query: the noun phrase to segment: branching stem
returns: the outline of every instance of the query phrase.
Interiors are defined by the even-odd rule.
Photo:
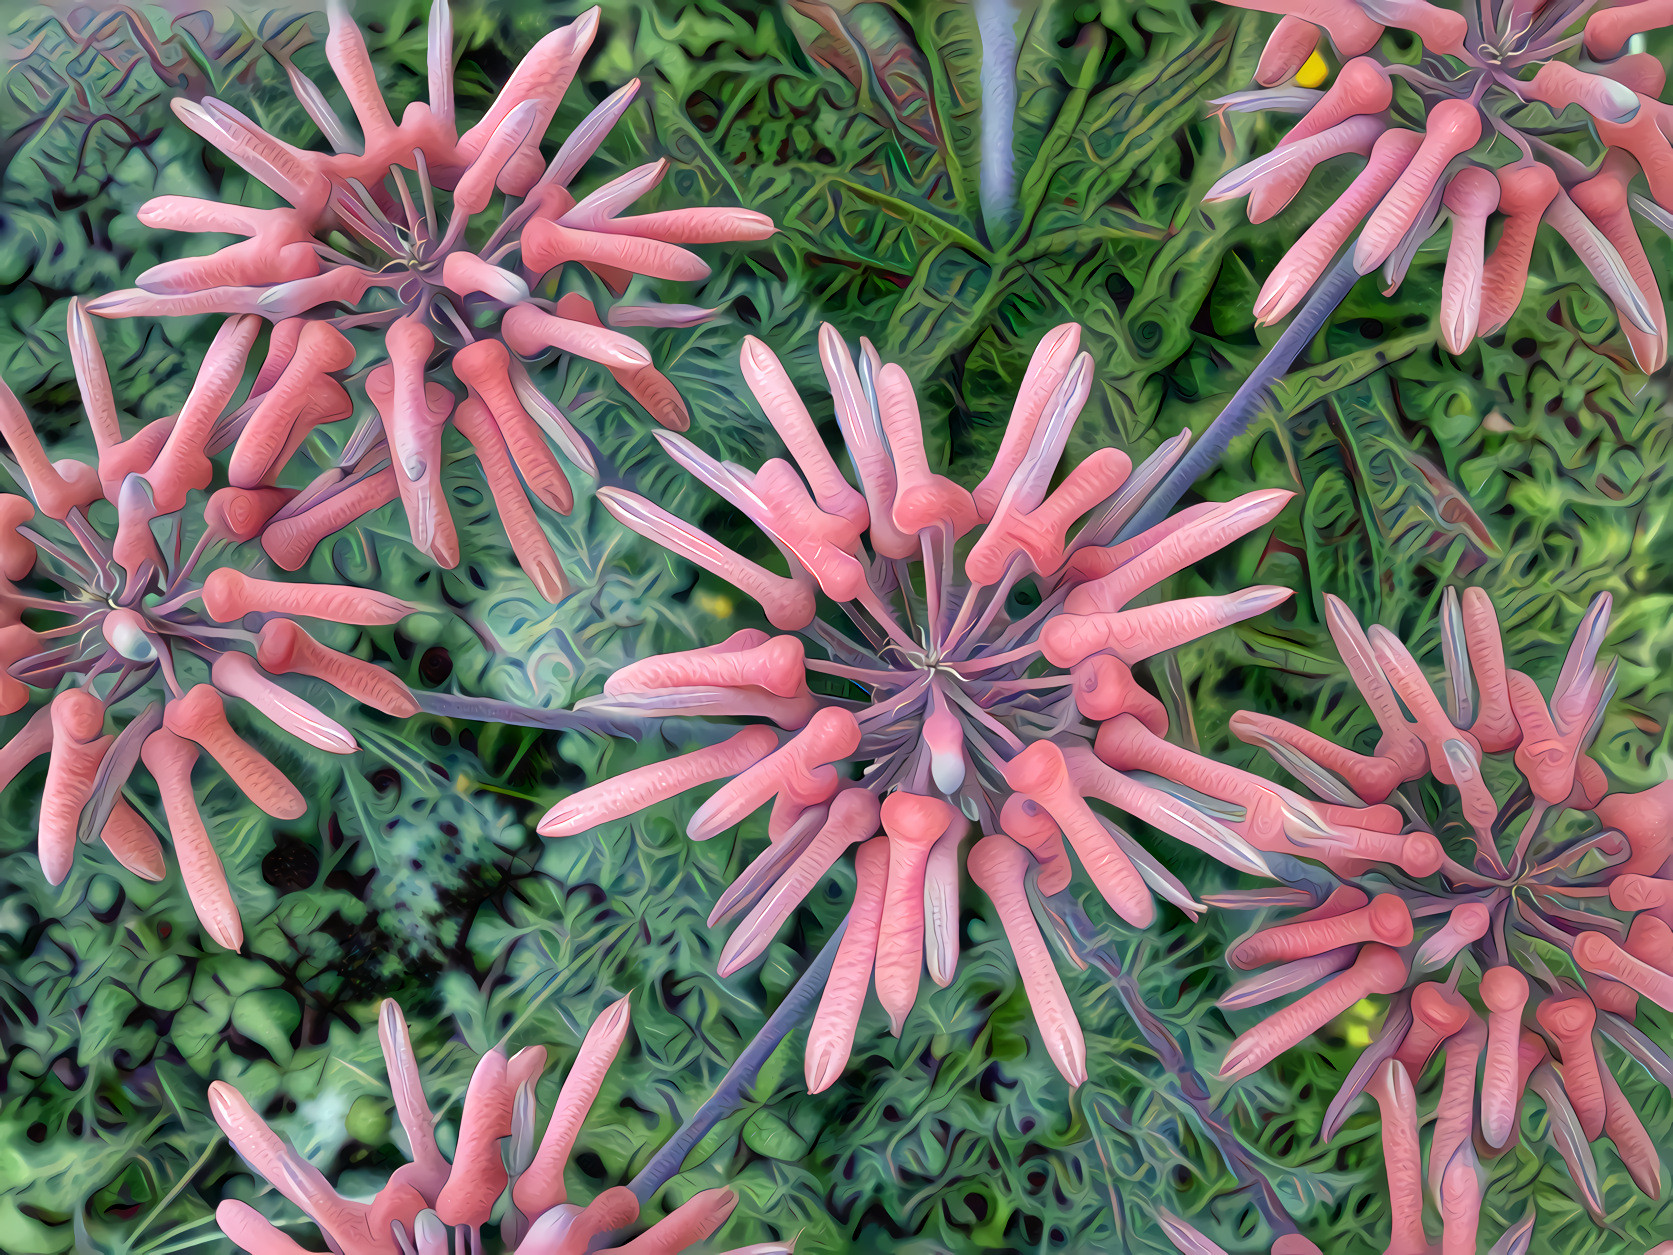
[[[1118,534],[1117,540],[1127,540],[1166,518],[1180,498],[1200,478],[1217,465],[1231,441],[1244,432],[1270,401],[1270,389],[1288,370],[1305,346],[1317,335],[1361,276],[1353,262],[1353,249],[1350,244],[1310,294],[1304,305],[1227,405]]]

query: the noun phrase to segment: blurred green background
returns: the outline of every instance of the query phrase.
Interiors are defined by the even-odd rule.
[[[842,864],[758,965],[722,982],[706,915],[716,895],[764,841],[764,816],[704,846],[685,840],[689,800],[566,842],[536,838],[532,822],[566,790],[673,751],[659,735],[631,741],[352,711],[362,751],[348,760],[262,744],[319,805],[291,825],[268,820],[219,779],[201,795],[245,916],[247,952],[221,952],[199,930],[176,874],[153,887],[86,851],[63,886],[44,886],[33,846],[41,761],[0,799],[0,1249],[7,1253],[223,1251],[212,1207],[261,1189],[220,1137],[203,1099],[209,1079],[233,1081],[345,1189],[374,1188],[399,1159],[376,1037],[377,999],[402,1001],[446,1140],[475,1055],[501,1037],[553,1047],[546,1104],[593,1015],[630,992],[635,1029],[579,1142],[571,1197],[626,1180],[702,1100],[842,917],[853,883]],[[690,402],[699,444],[752,465],[778,448],[735,369],[742,334],[761,335],[786,361],[817,416],[829,414],[814,339],[822,320],[908,367],[933,449],[967,483],[985,470],[1032,346],[1053,325],[1079,319],[1100,373],[1065,463],[1109,443],[1140,457],[1183,427],[1202,429],[1275,336],[1249,313],[1260,280],[1348,175],[1327,171],[1276,221],[1250,228],[1239,204],[1201,205],[1214,179],[1276,138],[1270,121],[1213,115],[1209,98],[1246,86],[1272,18],[1207,3],[1046,3],[1013,9],[1015,55],[988,58],[971,4],[798,0],[614,1],[552,134],[635,74],[646,89],[585,176],[593,184],[656,156],[673,164],[652,205],[739,204],[770,213],[783,229],[772,241],[710,252],[713,278],[662,295],[728,310],[705,327],[650,333],[656,361]],[[1527,301],[1508,328],[1456,359],[1438,347],[1432,323],[1444,234],[1391,297],[1363,283],[1200,494],[1216,499],[1275,485],[1299,493],[1274,530],[1175,579],[1172,596],[1271,582],[1298,590],[1291,606],[1158,661],[1149,677],[1184,741],[1250,766],[1224,726],[1236,708],[1266,709],[1346,739],[1370,728],[1319,623],[1326,591],[1439,663],[1433,615],[1447,580],[1481,584],[1497,602],[1512,661],[1548,686],[1588,598],[1612,591],[1622,682],[1597,750],[1619,787],[1639,789],[1668,776],[1673,603],[1668,387],[1634,373],[1610,308],[1567,253],[1542,240]],[[1315,1140],[1326,1103],[1376,1019],[1356,1013],[1228,1094],[1211,1077],[1232,1031],[1215,1007],[1238,918],[1164,919],[1140,936],[1085,894],[1124,980],[1059,962],[1087,1033],[1093,1080],[1073,1095],[1045,1058],[998,926],[967,891],[962,965],[950,989],[926,988],[899,1042],[872,1000],[845,1078],[817,1098],[804,1093],[799,1032],[775,1053],[749,1103],[707,1138],[650,1212],[726,1181],[743,1199],[712,1249],[801,1233],[799,1251],[1167,1251],[1153,1209],[1182,1213],[1231,1251],[1266,1250],[1278,1210],[1333,1255],[1382,1250],[1387,1224],[1375,1114],[1367,1103],[1328,1147]],[[171,118],[170,94],[218,94],[293,143],[316,143],[274,53],[326,83],[323,15],[253,6],[101,6],[4,7],[10,56],[0,117],[0,371],[66,455],[87,445],[62,330],[67,297],[105,292],[191,244],[137,225],[135,207],[161,191],[244,198],[248,180]],[[563,707],[630,657],[712,641],[757,621],[755,606],[613,525],[581,483],[574,516],[546,521],[579,593],[554,610],[535,595],[506,548],[468,458],[449,468],[466,562],[445,574],[422,563],[387,510],[321,547],[310,572],[400,591],[433,611],[372,634],[374,654],[415,687]],[[1485,1237],[1538,1206],[1537,1251],[1636,1253],[1673,1231],[1673,1209],[1641,1198],[1610,1150],[1599,1151],[1608,1222],[1586,1215],[1554,1152],[1527,1138],[1492,1168]],[[604,471],[747,549],[761,542],[659,454],[648,416],[584,363],[542,380],[604,453]],[[100,328],[119,397],[134,421],[176,411],[216,320],[125,321]],[[481,110],[525,49],[584,5],[502,0],[455,5],[461,111]],[[425,4],[359,6],[386,94],[396,114],[423,91]],[[1198,893],[1231,884],[1230,874],[1161,837],[1140,835]],[[982,76],[1012,94],[1011,169],[981,174],[982,135],[1005,135]],[[1642,1076],[1628,1088],[1665,1153],[1673,1150],[1670,1098]],[[1673,245],[1646,239],[1660,273],[1673,273]],[[1665,1044],[1669,1019],[1650,1007],[1639,1023]]]

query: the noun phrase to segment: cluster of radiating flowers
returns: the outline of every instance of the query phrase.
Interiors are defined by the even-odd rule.
[[[40,808],[38,842],[43,873],[55,885],[67,876],[78,841],[102,840],[119,862],[146,879],[162,879],[166,869],[158,836],[122,794],[140,762],[155,780],[190,900],[210,937],[232,950],[242,945],[242,928],[225,872],[193,795],[191,776],[200,752],[206,752],[260,809],[282,820],[306,813],[304,795],[229,723],[226,698],[246,703],[270,723],[318,749],[345,755],[358,747],[352,733],[273,677],[288,674],[317,679],[368,705],[400,717],[417,712],[406,685],[376,665],[326,647],[295,621],[298,616],[359,625],[393,625],[415,607],[388,594],[349,586],[274,581],[215,564],[213,559],[256,535],[291,494],[279,489],[226,487],[202,498],[213,474],[204,445],[235,390],[255,320],[223,329],[179,414],[158,420],[124,438],[104,361],[84,312],[71,303],[70,336],[80,389],[97,448],[97,465],[49,458],[15,396],[0,382],[0,427],[25,496],[0,496],[0,715],[21,711],[38,692],[53,694],[0,751],[0,790],[33,760],[50,754]],[[106,518],[105,502],[115,509],[113,536],[94,520]]]
[[[714,460],[681,436],[659,433],[669,454],[753,522],[780,552],[787,574],[774,573],[636,494],[606,487],[598,497],[620,522],[733,584],[759,603],[778,634],[746,628],[719,645],[640,660],[618,671],[582,707],[614,717],[743,718],[751,723],[720,743],[595,784],[557,803],[538,826],[545,836],[572,836],[703,784],[732,777],[693,814],[686,832],[699,841],[727,831],[770,802],[769,845],[720,899],[711,923],[743,915],[719,965],[728,974],[755,958],[846,848],[857,843],[857,896],[808,1042],[807,1077],[816,1092],[843,1071],[870,979],[897,1035],[915,1001],[923,965],[945,987],[957,965],[961,845],[973,823],[984,836],[968,854],[969,871],[997,907],[1053,1061],[1074,1085],[1086,1079],[1085,1042],[1030,907],[1026,884],[1037,867],[1040,892],[1061,893],[1072,876],[1064,835],[1107,902],[1136,928],[1153,922],[1152,887],[1182,905],[1193,900],[1170,874],[1086,800],[1103,799],[1252,873],[1266,870],[1258,853],[1227,828],[1110,768],[1093,749],[1098,722],[1129,711],[1158,731],[1168,723],[1162,704],[1134,681],[1131,664],[1273,607],[1290,594],[1274,587],[1134,606],[1156,584],[1273,518],[1292,494],[1274,490],[1192,507],[1123,543],[1114,538],[1183,451],[1188,432],[1170,441],[1135,471],[1124,453],[1103,447],[1073,466],[1054,491],[1050,484],[1093,377],[1075,324],[1054,329],[1036,349],[991,470],[973,492],[930,470],[911,380],[863,340],[858,362],[831,326],[821,328],[820,353],[858,489],[843,474],[774,353],[751,337],[741,351],[742,374],[794,460],[771,459],[755,471]],[[1038,595],[1030,606],[1011,596],[1026,579]]]
[[[1407,648],[1381,625],[1365,632],[1340,600],[1327,598],[1329,630],[1383,734],[1370,756],[1274,718],[1241,711],[1231,722],[1235,735],[1266,750],[1324,802],[1160,741],[1129,719],[1107,724],[1099,747],[1116,766],[1155,773],[1181,800],[1221,819],[1262,847],[1311,857],[1272,862],[1288,886],[1208,895],[1209,904],[1229,909],[1303,908],[1248,934],[1227,951],[1235,968],[1264,970],[1232,986],[1220,1005],[1239,1011],[1307,991],[1238,1036],[1219,1071],[1226,1080],[1247,1076],[1369,996],[1386,999],[1386,1019],[1327,1112],[1322,1136],[1329,1139],[1364,1091],[1379,1102],[1397,1255],[1431,1250],[1422,1225],[1425,1185],[1439,1206],[1446,1250],[1474,1250],[1484,1179],[1479,1157],[1500,1155],[1517,1143],[1524,1091],[1544,1100],[1550,1135],[1594,1212],[1603,1208],[1590,1142],[1606,1135],[1639,1188],[1658,1197],[1660,1166],[1655,1148],[1604,1058],[1605,1041],[1672,1081],[1673,1061],[1633,1025],[1640,996],[1673,1010],[1673,878],[1673,782],[1638,794],[1609,794],[1605,774],[1588,753],[1615,685],[1615,664],[1597,658],[1610,617],[1607,594],[1592,602],[1547,700],[1530,676],[1507,668],[1495,610],[1479,588],[1443,597],[1444,698],[1437,695]],[[1320,845],[1321,817],[1333,813],[1387,834],[1383,851]],[[1426,1174],[1419,1149],[1417,1084],[1434,1056],[1444,1058]]]
[[[1158,1211],[1157,1216],[1164,1233],[1181,1255],[1229,1255],[1224,1249],[1183,1219],[1164,1211]],[[1535,1214],[1531,1208],[1522,1218],[1508,1227],[1491,1249],[1490,1255],[1528,1255],[1534,1235]],[[1270,1255],[1321,1255],[1320,1249],[1314,1242],[1296,1233],[1279,1235],[1270,1247]],[[1658,1243],[1643,1255],[1673,1255],[1673,1240]],[[1462,1255],[1474,1255],[1477,1247],[1444,1248]],[[1437,1248],[1431,1247],[1416,1248],[1426,1255]]]
[[[1450,216],[1451,233],[1440,304],[1441,337],[1453,353],[1505,325],[1522,299],[1537,231],[1543,222],[1561,234],[1615,305],[1636,360],[1645,371],[1658,370],[1667,358],[1667,325],[1660,289],[1633,222],[1633,210],[1664,231],[1673,230],[1673,106],[1659,100],[1666,70],[1650,53],[1622,53],[1633,35],[1668,24],[1670,13],[1661,0],[1641,0],[1592,11],[1591,0],[1462,0],[1457,9],[1409,0],[1232,0],[1238,6],[1283,14],[1256,71],[1261,88],[1215,102],[1239,112],[1270,109],[1305,114],[1273,151],[1233,171],[1210,189],[1209,200],[1247,195],[1249,219],[1264,222],[1290,202],[1319,163],[1350,152],[1369,159],[1345,192],[1305,232],[1267,279],[1254,305],[1259,322],[1277,322],[1298,304],[1354,233],[1352,264],[1361,275],[1383,266],[1390,291],[1400,283],[1418,247]],[[1345,61],[1328,91],[1283,86],[1311,55],[1323,27]],[[1387,27],[1415,32],[1425,53],[1417,67],[1380,61],[1373,55]],[[1488,222],[1497,213],[1504,227],[1492,254],[1484,258]],[[1583,68],[1559,58],[1581,46],[1592,60]],[[1630,191],[1641,169],[1651,196]]]
[[[1156,1213],[1158,1222],[1165,1236],[1182,1255],[1228,1255],[1225,1250],[1184,1219],[1160,1209]],[[1319,1246],[1297,1233],[1279,1235],[1270,1248],[1270,1255],[1321,1255]],[[1526,1248],[1517,1249],[1495,1250],[1493,1255],[1526,1255]]]
[[[610,1006],[593,1022],[563,1083],[543,1134],[538,1133],[536,1089],[548,1060],[545,1046],[528,1047],[510,1056],[498,1045],[479,1060],[463,1099],[452,1161],[441,1152],[406,1023],[398,1005],[387,999],[380,1009],[379,1034],[395,1108],[410,1148],[411,1162],[397,1169],[368,1203],[345,1198],[297,1151],[271,1130],[236,1088],[218,1080],[208,1090],[214,1117],[240,1157],[315,1223],[332,1253],[343,1255],[483,1255],[485,1226],[496,1225],[500,1250],[521,1255],[584,1255],[595,1250],[647,1255],[673,1255],[708,1237],[723,1224],[738,1200],[728,1187],[703,1191],[623,1245],[601,1245],[638,1218],[640,1203],[631,1188],[612,1186],[583,1207],[566,1201],[564,1171],[576,1138],[630,1025],[627,998]],[[247,1202],[220,1202],[215,1216],[223,1232],[251,1255],[309,1255]],[[790,1243],[766,1243],[730,1255],[790,1255]]]
[[[210,255],[165,262],[140,275],[138,288],[102,296],[87,307],[100,316],[243,314],[274,323],[264,374],[271,376],[272,393],[231,416],[217,433],[217,448],[231,444],[230,482],[252,490],[272,480],[313,427],[347,418],[354,408],[339,380],[358,357],[347,330],[379,328],[383,351],[362,382],[382,424],[357,433],[315,487],[337,528],[399,497],[415,544],[445,567],[459,562],[458,539],[441,480],[443,432],[449,419],[475,450],[517,559],[542,593],[555,602],[569,589],[528,496],[563,514],[573,507],[573,490],[547,439],[589,476],[597,471],[587,443],[534,383],[524,362],[559,350],[598,362],[664,426],[683,430],[690,422],[684,402],[641,345],[614,327],[693,325],[718,311],[683,305],[615,305],[605,328],[592,301],[577,290],[555,295],[565,264],[576,263],[619,295],[635,275],[690,282],[708,276],[709,266],[685,245],[766,238],[775,228],[766,216],[738,208],[687,208],[627,217],[622,212],[663,179],[665,159],[634,169],[576,201],[567,188],[635,97],[636,79],[597,106],[546,163],[539,146],[598,27],[597,8],[544,37],[517,67],[482,120],[460,135],[455,120],[451,17],[447,0],[434,0],[428,30],[429,101],[410,104],[397,126],[388,110],[360,30],[337,0],[330,7],[326,54],[359,123],[358,140],[317,86],[286,59],[293,90],[333,151],[305,151],[268,135],[237,109],[213,98],[172,102],[180,120],[290,205],[266,210],[172,195],[151,199],[138,213],[146,226],[247,237]],[[433,378],[445,363],[466,396]]]

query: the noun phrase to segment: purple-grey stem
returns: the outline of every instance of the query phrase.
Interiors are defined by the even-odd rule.
[[[1227,405],[1118,534],[1117,540],[1127,540],[1162,521],[1196,480],[1215,468],[1232,440],[1245,431],[1270,400],[1269,388],[1283,376],[1304,348],[1317,335],[1361,276],[1353,263],[1353,247],[1349,245],[1309,296],[1301,309]]]
[[[827,980],[848,923],[846,916],[829,938],[820,952],[726,1073],[714,1092],[682,1125],[628,1185],[642,1205],[680,1171],[688,1154],[720,1121],[743,1105],[747,1089],[754,1083],[763,1065],[782,1041],[811,1012]],[[598,1249],[612,1239],[608,1234],[596,1238],[591,1248]]]
[[[1180,1099],[1192,1108],[1203,1129],[1240,1185],[1250,1191],[1257,1208],[1275,1233],[1293,1233],[1297,1230],[1274,1187],[1243,1151],[1230,1127],[1215,1109],[1206,1084],[1162,1020],[1149,1008],[1137,983],[1108,948],[1096,940],[1096,929],[1078,901],[1066,890],[1042,899],[1064,925],[1061,934],[1084,960],[1100,969],[1111,982],[1122,1004],[1162,1063],[1163,1076],[1158,1084],[1178,1092]]]

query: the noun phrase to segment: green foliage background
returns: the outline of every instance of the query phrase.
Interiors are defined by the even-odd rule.
[[[33,847],[40,764],[0,801],[0,1248],[9,1253],[219,1251],[213,1204],[259,1189],[219,1136],[203,1100],[209,1079],[232,1080],[344,1186],[372,1188],[397,1160],[374,1024],[379,997],[404,1003],[436,1108],[456,1107],[475,1055],[499,1038],[554,1047],[551,1092],[594,1014],[631,992],[635,1029],[581,1140],[572,1197],[625,1180],[698,1105],[842,917],[853,883],[841,867],[756,967],[722,982],[707,909],[764,838],[764,819],[702,846],[684,839],[685,802],[568,842],[534,838],[532,821],[568,789],[673,752],[659,734],[634,742],[419,717],[402,723],[353,714],[362,752],[344,761],[263,743],[320,804],[289,826],[259,816],[222,780],[202,793],[251,939],[243,955],[223,953],[199,932],[176,876],[150,887],[87,851],[62,887],[43,885]],[[1199,203],[1214,178],[1273,139],[1264,122],[1212,117],[1207,99],[1245,85],[1272,19],[1212,4],[1040,2],[1019,13],[1014,210],[984,215],[977,185],[982,51],[971,8],[958,0],[617,0],[558,125],[634,74],[647,88],[588,176],[597,181],[657,155],[673,161],[661,203],[738,203],[772,214],[779,236],[722,254],[704,287],[665,295],[730,309],[704,328],[654,333],[656,358],[691,403],[698,442],[736,458],[776,447],[736,374],[737,340],[752,331],[778,349],[821,412],[815,330],[826,319],[910,370],[938,453],[968,483],[986,467],[1031,347],[1052,325],[1078,318],[1100,374],[1070,457],[1111,442],[1140,457],[1183,427],[1203,428],[1272,339],[1248,313],[1259,282],[1344,176],[1322,177],[1275,223],[1249,228],[1239,206]],[[1445,580],[1477,582],[1494,595],[1517,663],[1548,685],[1581,608],[1600,589],[1613,592],[1622,685],[1598,749],[1619,787],[1640,789],[1668,775],[1673,592],[1667,385],[1633,373],[1611,311],[1565,252],[1541,251],[1525,307],[1505,332],[1453,359],[1431,328],[1443,236],[1392,297],[1364,283],[1201,493],[1220,500],[1257,485],[1298,491],[1274,532],[1177,579],[1174,596],[1267,581],[1298,590],[1291,607],[1159,661],[1151,675],[1181,737],[1247,766],[1224,725],[1238,707],[1273,710],[1345,739],[1370,729],[1319,623],[1325,591],[1438,656],[1432,618]],[[712,1133],[650,1210],[727,1181],[743,1198],[715,1248],[801,1233],[801,1251],[1168,1251],[1153,1211],[1182,1213],[1231,1250],[1265,1250],[1281,1210],[1332,1254],[1381,1250],[1387,1223],[1374,1115],[1362,1110],[1327,1147],[1314,1135],[1368,1022],[1351,1020],[1230,1093],[1206,1080],[1235,1030],[1211,1004],[1228,979],[1220,953],[1241,921],[1169,915],[1147,936],[1086,905],[1122,975],[1060,963],[1088,1034],[1093,1080],[1073,1097],[1045,1058],[997,926],[967,893],[964,958],[952,987],[924,994],[898,1042],[872,1003],[848,1074],[823,1096],[804,1093],[797,1033],[773,1056],[747,1106]],[[291,13],[211,8],[169,28],[164,10],[118,11],[83,48],[91,10],[11,9],[0,201],[0,371],[66,451],[85,443],[62,333],[65,300],[117,287],[187,242],[138,227],[134,208],[164,190],[242,199],[247,181],[169,116],[170,91],[215,92],[288,139],[313,141],[271,52],[286,47],[323,84],[322,17],[308,45]],[[464,459],[450,470],[466,564],[441,574],[416,559],[395,516],[374,516],[315,555],[313,574],[395,588],[434,611],[357,641],[416,687],[563,707],[629,657],[709,641],[754,621],[755,608],[620,530],[589,499],[549,529],[582,593],[552,610],[527,586]],[[1636,1253],[1673,1231],[1673,1210],[1640,1198],[1609,1151],[1599,1152],[1609,1215],[1593,1223],[1531,1120],[1523,1148],[1494,1165],[1486,1234],[1538,1204],[1540,1251]],[[606,471],[746,547],[758,542],[659,456],[645,415],[591,370],[571,367],[544,381],[603,451]],[[136,421],[174,412],[214,324],[174,319],[102,327],[118,393]],[[458,3],[461,109],[481,109],[522,51],[581,3]],[[360,11],[395,112],[422,91],[424,4],[398,0]],[[1627,1085],[1665,1154],[1673,1151],[1670,1097],[1640,1073]],[[1146,833],[1156,853],[1200,893],[1230,883],[1223,870]],[[1668,1019],[1651,1007],[1640,1022],[1665,1043]],[[1673,274],[1673,248],[1654,239],[1652,261]]]

